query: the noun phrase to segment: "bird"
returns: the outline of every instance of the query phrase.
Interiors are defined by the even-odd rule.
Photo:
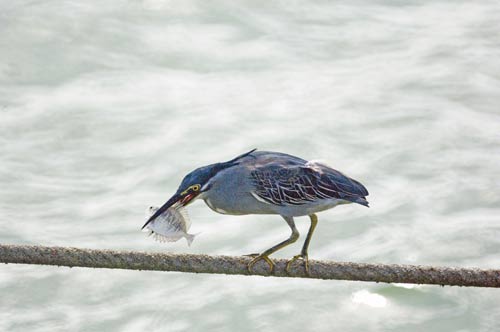
[[[309,265],[308,248],[318,221],[317,213],[344,204],[355,203],[369,207],[366,197],[370,194],[361,183],[319,161],[309,161],[286,153],[266,151],[258,151],[254,149],[225,162],[220,162],[197,168],[185,176],[177,190],[147,221],[142,228],[146,227],[151,222],[172,206],[185,206],[201,198],[211,210],[221,214],[234,215],[265,214],[280,215],[291,229],[291,234],[287,239],[258,254],[249,254],[253,258],[246,267],[250,273],[257,262],[263,260],[269,265],[270,273],[273,273],[275,265],[268,256],[298,240],[299,234],[294,221],[294,217],[309,216],[310,226],[300,253],[287,261],[285,269],[288,274],[295,261],[303,260],[305,271],[309,275]]]

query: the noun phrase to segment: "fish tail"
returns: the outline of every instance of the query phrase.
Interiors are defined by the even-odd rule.
[[[197,234],[186,234],[185,238],[186,238],[189,248],[190,247],[196,235]]]

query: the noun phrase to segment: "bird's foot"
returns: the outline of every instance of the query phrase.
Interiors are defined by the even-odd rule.
[[[306,273],[306,275],[310,276],[309,270],[308,255],[306,254],[300,254],[293,257],[293,258],[289,260],[286,266],[285,270],[289,275],[290,271],[290,268],[295,261],[299,259],[303,260]]]
[[[270,269],[269,273],[272,273],[275,265],[267,255],[258,254],[248,263],[247,268],[250,273],[253,273],[253,267],[258,261],[263,260],[269,265]],[[247,256],[253,256],[253,254],[249,255]]]
[[[250,254],[246,254],[242,256],[250,257],[254,258],[260,255],[259,253],[254,253]]]

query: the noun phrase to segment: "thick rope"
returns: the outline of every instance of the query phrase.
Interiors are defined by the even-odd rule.
[[[287,259],[272,259],[276,265],[273,273],[269,274],[269,267],[264,261],[260,261],[255,265],[252,274],[247,269],[247,265],[252,258],[244,256],[215,256],[188,254],[156,253],[87,249],[64,247],[31,246],[23,245],[0,245],[0,263],[51,265],[74,267],[84,267],[118,269],[162,271],[176,271],[180,272],[285,277],[366,281],[390,283],[403,283],[482,287],[500,287],[500,270],[488,270],[472,268],[462,268],[385,264],[370,264],[309,260],[310,274],[305,273],[304,265],[299,261],[294,263],[288,275],[285,270]]]

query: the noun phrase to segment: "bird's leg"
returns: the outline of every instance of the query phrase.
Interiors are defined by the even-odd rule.
[[[311,220],[311,224],[302,249],[300,254],[295,256],[287,263],[286,268],[286,272],[289,273],[289,270],[293,262],[298,259],[303,259],[304,261],[305,268],[307,276],[309,273],[308,252],[308,247],[314,231],[316,227],[318,220],[317,216],[315,214],[311,214],[310,217]]]
[[[302,249],[301,251],[301,255],[305,257],[307,260],[308,256],[308,248],[314,231],[317,225],[318,221],[317,215],[315,214],[311,214],[310,216],[311,224]]]
[[[252,267],[260,260],[265,260],[270,267],[270,273],[272,273],[275,265],[270,259],[269,256],[273,253],[296,241],[299,237],[299,233],[295,226],[294,222],[293,217],[283,217],[292,230],[292,233],[288,239],[268,249],[262,253],[258,255],[249,263],[247,267],[249,272],[251,273],[253,272]]]

